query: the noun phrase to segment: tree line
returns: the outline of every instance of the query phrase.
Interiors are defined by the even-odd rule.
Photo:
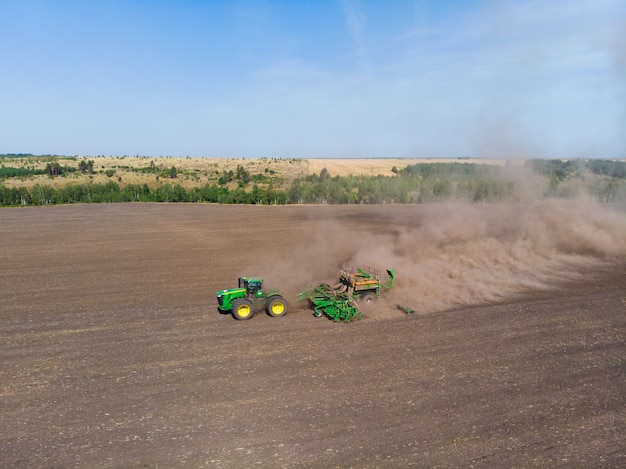
[[[426,203],[458,198],[473,203],[494,203],[512,200],[516,195],[516,182],[507,178],[500,166],[469,163],[419,163],[399,169],[392,168],[393,176],[368,176],[364,175],[332,176],[325,168],[319,173],[297,178],[286,188],[275,188],[270,179],[257,175],[251,175],[242,168],[223,174],[216,183],[190,188],[168,182],[154,188],[144,184],[129,184],[122,186],[116,182],[78,184],[72,183],[56,188],[39,183],[29,188],[10,188],[0,184],[0,206],[119,202],[204,202],[228,204],[345,204]],[[560,182],[578,176],[584,168],[600,176],[586,188],[600,201],[607,203],[626,201],[626,163],[606,160],[590,160],[586,162],[553,160],[531,160],[525,163],[536,174],[547,178],[550,182],[546,196],[557,196]],[[93,172],[93,163],[87,162],[77,168],[80,172]],[[8,178],[12,168],[0,168]],[[170,181],[175,180],[177,174],[170,170]]]
[[[57,188],[44,184],[36,184],[31,188],[10,188],[0,185],[0,206],[47,205],[81,203],[151,202],[207,202],[229,204],[287,204],[284,191],[275,191],[270,188],[260,188],[257,184],[249,192],[243,188],[230,189],[216,184],[206,184],[201,187],[186,189],[182,185],[167,183],[151,189],[147,184],[129,184],[123,187],[113,180],[106,183],[72,184]]]

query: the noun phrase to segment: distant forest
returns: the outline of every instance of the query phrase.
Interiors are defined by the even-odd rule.
[[[382,204],[387,203],[410,204],[437,202],[450,199],[462,200],[473,203],[494,203],[506,201],[523,201],[517,187],[521,181],[518,176],[514,178],[508,168],[494,165],[457,162],[449,163],[420,163],[392,169],[394,176],[367,176],[363,175],[333,176],[324,168],[320,173],[296,178],[285,188],[278,189],[260,175],[252,177],[242,168],[224,174],[217,182],[200,187],[186,188],[175,182],[177,171],[175,167],[167,169],[167,181],[155,188],[136,184],[121,185],[113,180],[103,183],[72,183],[56,188],[39,182],[30,188],[4,186],[5,179],[46,174],[51,178],[72,172],[93,173],[93,161],[81,160],[76,166],[60,165],[51,155],[45,169],[19,168],[4,164],[0,169],[0,206],[17,206],[84,203],[139,202],[197,202],[231,204]],[[572,192],[582,187],[602,203],[626,203],[626,163],[621,161],[595,160],[529,160],[524,163],[528,176],[544,181],[542,192],[533,196],[541,198],[571,196]],[[25,155],[1,155],[5,161]],[[233,189],[233,181],[238,184]]]

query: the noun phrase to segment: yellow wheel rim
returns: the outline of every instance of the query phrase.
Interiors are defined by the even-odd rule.
[[[243,304],[245,305],[240,305],[237,311],[238,315],[243,318],[244,318],[248,317],[251,313],[251,308],[247,305]]]
[[[273,303],[271,307],[272,313],[276,315],[278,315],[282,314],[285,310],[285,306],[282,302],[278,301],[274,303]]]

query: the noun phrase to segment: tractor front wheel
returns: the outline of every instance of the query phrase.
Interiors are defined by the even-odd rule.
[[[287,305],[283,297],[279,296],[278,294],[267,299],[266,306],[266,310],[269,315],[273,317],[277,317],[284,316],[287,312]]]
[[[238,298],[232,302],[232,314],[235,319],[242,320],[246,320],[252,318],[254,314],[254,310],[253,305],[251,301],[245,298]]]

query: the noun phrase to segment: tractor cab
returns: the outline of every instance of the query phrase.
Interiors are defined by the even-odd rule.
[[[263,280],[258,278],[253,278],[241,277],[238,279],[239,283],[239,288],[245,288],[247,296],[259,296],[263,294],[261,292]]]

